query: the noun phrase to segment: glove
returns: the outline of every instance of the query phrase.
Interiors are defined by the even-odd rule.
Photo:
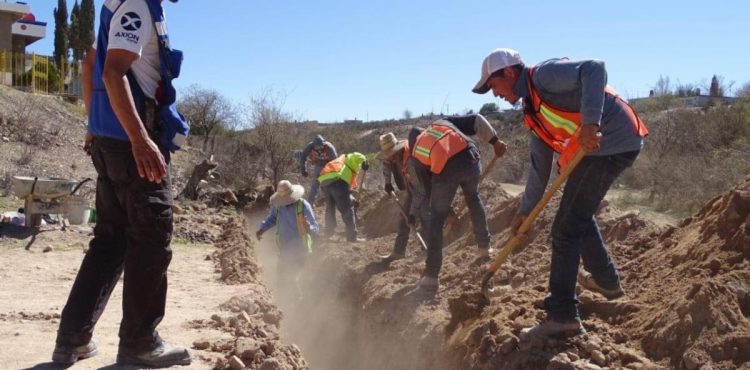
[[[306,178],[309,176],[308,172],[305,170],[302,171],[302,176]]]
[[[369,166],[368,162],[363,162],[362,165],[362,169],[366,171],[369,170]]]
[[[394,188],[392,184],[390,183],[386,183],[384,187],[385,192],[388,193],[392,193],[394,192]]]
[[[255,235],[256,235],[257,240],[259,241],[263,238],[261,237],[264,231],[260,230],[258,230]]]

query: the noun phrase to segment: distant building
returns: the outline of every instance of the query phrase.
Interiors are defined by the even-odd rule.
[[[46,33],[46,22],[37,22],[28,5],[23,2],[17,2],[13,3],[7,2],[0,2],[0,51],[11,51],[15,53],[25,53],[25,48],[32,43],[44,38]]]
[[[12,80],[11,76],[13,71],[18,68],[15,64],[25,65],[23,57],[18,61],[19,56],[24,56],[27,46],[45,37],[46,31],[46,23],[37,21],[31,11],[29,5],[24,2],[8,2],[4,0],[0,4],[0,75],[0,81],[9,84]],[[17,57],[10,57],[14,55]]]

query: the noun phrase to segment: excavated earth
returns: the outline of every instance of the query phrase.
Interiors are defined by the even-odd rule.
[[[286,313],[281,325],[291,336],[285,340],[298,344],[313,369],[538,369],[750,369],[750,190],[750,179],[709,202],[699,212],[674,226],[660,226],[640,216],[637,212],[622,212],[604,202],[596,216],[606,243],[620,269],[627,296],[611,301],[578,288],[586,335],[566,340],[520,340],[520,329],[538,323],[544,316],[541,304],[547,293],[551,242],[550,229],[561,194],[556,195],[539,218],[527,244],[517,249],[492,279],[496,288],[488,305],[480,298],[480,281],[488,265],[477,260],[469,218],[463,218],[455,233],[446,240],[439,290],[433,297],[414,289],[424,266],[424,256],[412,242],[404,259],[385,266],[377,262],[377,256],[390,252],[399,215],[391,200],[377,192],[360,193],[360,226],[368,241],[356,244],[345,243],[342,233],[318,244],[314,258],[303,270],[304,297],[294,305],[280,308]],[[482,191],[494,244],[498,249],[509,236],[508,227],[520,198],[509,195],[498,185],[487,183]],[[317,207],[318,218],[322,220],[322,207]]]

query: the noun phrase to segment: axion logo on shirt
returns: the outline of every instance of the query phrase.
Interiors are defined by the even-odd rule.
[[[129,12],[124,14],[120,21],[122,27],[126,30],[130,31],[134,31],[138,30],[141,26],[142,22],[140,16],[133,12]]]

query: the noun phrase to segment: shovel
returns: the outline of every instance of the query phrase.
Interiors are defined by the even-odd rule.
[[[394,192],[388,192],[389,196],[397,203],[397,207],[405,222],[409,223],[408,217],[406,213],[402,207],[400,202],[398,198]],[[422,237],[414,226],[413,231],[415,233],[416,237],[420,244],[420,246],[423,251],[427,251],[426,243],[424,241]]]
[[[542,198],[536,205],[520,226],[517,232],[505,244],[483,277],[481,284],[481,292],[485,299],[489,302],[490,298],[490,293],[495,289],[489,289],[489,281],[511,253],[515,247],[521,243],[523,239],[520,235],[525,234],[531,227],[538,216],[551,198],[585,155],[583,148],[579,149],[560,175],[555,180],[548,190],[544,194]]]
[[[460,220],[465,209],[467,205],[464,201],[454,214],[451,222],[449,222],[445,229],[444,237],[447,237],[455,224],[456,226]],[[495,155],[491,161],[480,176],[478,184],[479,182],[480,186],[484,178],[490,173],[499,157]]]

